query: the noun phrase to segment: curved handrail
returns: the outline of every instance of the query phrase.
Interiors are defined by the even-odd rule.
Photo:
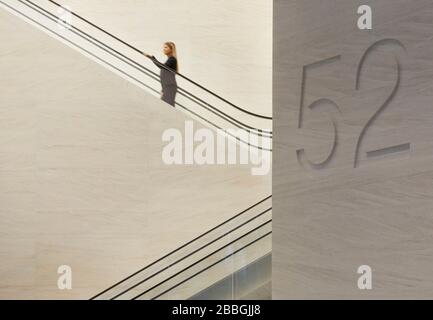
[[[255,128],[248,125],[234,118],[199,98],[193,94],[182,88],[179,88],[179,93],[207,110],[239,128],[254,131],[258,136],[271,138],[272,132],[267,130]],[[83,36],[74,31],[75,30],[97,43],[97,44],[87,39],[89,42],[108,53],[115,56],[120,60],[139,71],[155,80],[159,80],[159,75],[146,67],[128,57],[104,43],[93,37],[87,33],[76,27],[71,26],[74,30],[71,31],[81,37]],[[41,11],[53,18],[47,17],[47,18],[55,22],[59,17],[41,7],[30,0],[17,0],[21,3],[28,6],[25,2],[27,2]],[[104,46],[118,55],[117,56],[103,48],[100,45]],[[209,107],[205,107],[203,104],[207,105]],[[208,108],[214,109],[212,111]],[[269,150],[264,148],[263,148],[263,150]]]
[[[158,91],[143,82],[131,75],[118,68],[112,64],[94,54],[77,44],[56,32],[48,28],[37,21],[28,16],[12,7],[0,0],[0,3],[5,6],[26,18],[27,19],[38,25],[42,28],[54,34],[58,37],[85,52],[89,55],[98,60],[108,65],[115,70],[130,78],[138,83],[139,83],[153,92],[158,93]],[[218,129],[223,130],[223,128],[208,120],[198,114],[180,103],[176,102],[177,105],[197,117]],[[236,140],[240,142],[264,151],[268,151],[272,152],[272,149],[265,148],[251,144],[230,133],[229,131],[225,133],[230,136]],[[28,0],[22,1],[24,0],[16,0],[19,2],[31,8],[36,11],[38,11],[31,7],[27,2],[32,2]],[[97,44],[91,42],[96,46],[108,52]],[[54,21],[51,17],[45,16],[49,19]],[[47,12],[46,10],[40,9],[43,11]],[[35,5],[36,7],[40,8],[39,6]],[[48,12],[50,15],[55,16],[50,13]]]
[[[214,96],[220,100],[226,103],[240,111],[245,113],[259,118],[268,120],[272,120],[272,117],[260,115],[249,111],[238,106],[224,98],[207,88],[203,86],[191,79],[171,69],[166,69],[193,84],[203,90]],[[68,10],[72,15],[89,24],[100,31],[108,35],[114,39],[118,41],[127,46],[138,53],[142,54],[142,51],[135,47],[109,32],[91,22],[87,19],[79,15],[72,11]],[[47,0],[58,7],[64,8],[62,5],[53,0]]]
[[[192,240],[175,250],[147,266],[136,273],[125,279],[119,282],[118,284],[123,282],[125,281],[134,275],[143,270],[148,268],[153,265],[167,257],[183,248],[195,241],[201,238],[207,234],[222,226],[223,225],[236,218],[253,208],[267,200],[273,197],[272,196],[272,195],[267,197],[259,202],[246,209],[240,213],[234,216],[215,227],[209,230],[196,238]],[[28,18],[34,22],[36,22],[34,20],[26,16]],[[95,298],[103,293],[101,293],[94,297]],[[267,222],[268,223],[272,222],[271,221],[271,220]],[[106,290],[107,292],[110,288]],[[267,212],[269,209],[265,211]],[[113,287],[117,285],[117,284],[113,286]],[[12,7],[7,6],[10,8]],[[266,236],[269,234],[265,235]]]

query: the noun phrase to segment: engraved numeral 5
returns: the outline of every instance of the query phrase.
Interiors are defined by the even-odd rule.
[[[316,169],[322,169],[326,167],[329,163],[335,153],[337,146],[338,138],[338,134],[337,123],[331,116],[330,118],[334,131],[334,137],[331,148],[325,160],[317,163],[309,160],[306,155],[304,148],[296,150],[298,161],[302,165],[307,162],[311,168]],[[303,66],[302,81],[299,115],[298,128],[301,129],[303,125],[304,117],[306,82],[307,71],[314,67],[319,67],[326,64],[336,62],[340,60],[342,56],[338,55],[338,56],[333,57],[319,61]],[[308,107],[312,112],[320,107],[328,104],[333,106],[340,114],[341,112],[339,106],[333,101],[326,98],[322,98],[315,101],[308,106]]]

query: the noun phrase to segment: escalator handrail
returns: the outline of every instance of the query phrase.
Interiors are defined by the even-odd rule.
[[[153,290],[163,284],[176,277],[192,267],[197,265],[202,262],[211,257],[218,252],[234,244],[238,241],[244,238],[267,225],[273,222],[271,218],[263,223],[246,233],[233,240],[229,243],[220,247],[199,260],[177,272],[169,277],[154,285],[150,288],[142,292],[131,300],[135,300],[143,295]],[[152,298],[152,300],[162,295],[176,287],[181,284],[189,280],[195,276],[202,272],[202,271],[190,277],[180,283],[158,295],[157,297]],[[242,247],[213,264],[210,266],[213,266],[222,261],[243,250],[246,247]],[[253,241],[253,243],[268,235],[272,233],[272,231],[270,231],[264,235]],[[207,271],[207,268],[203,269]],[[248,247],[251,243],[247,245]]]
[[[143,82],[131,75],[118,68],[105,60],[99,57],[77,44],[71,41],[65,37],[57,33],[28,16],[23,13],[0,0],[0,3],[5,6],[26,18],[27,19],[38,25],[42,28],[54,34],[63,40],[75,46],[81,50],[85,52],[96,59],[106,64],[117,71],[139,83],[153,92],[157,93],[157,91]],[[177,105],[197,117],[218,129],[223,130],[223,128],[208,120],[193,111],[180,103],[176,102],[176,106]],[[227,134],[235,139],[241,143],[247,144],[248,146],[252,146],[260,150],[268,151],[272,152],[272,149],[264,148],[260,146],[256,146],[237,137],[227,132]],[[30,5],[22,0],[16,0],[30,7]],[[97,44],[93,44],[97,46]]]
[[[272,207],[261,212],[257,215],[242,223],[242,224],[235,227],[214,239],[191,252],[179,259],[173,262],[167,266],[141,280],[134,284],[130,287],[122,291],[111,298],[111,299],[115,299],[121,296],[127,292],[137,287],[143,283],[153,278],[158,275],[174,266],[180,262],[184,260],[214,243],[218,241],[244,226],[253,221],[264,215],[272,210]]]
[[[272,132],[267,130],[255,128],[248,125],[234,118],[208,103],[182,88],[179,88],[180,94],[185,93],[190,96],[184,95],[187,99],[192,101],[228,122],[242,129],[254,131],[258,136],[271,138]],[[142,65],[102,42],[76,27],[72,26],[72,28],[80,33],[80,34],[74,31],[73,32],[84,39],[83,34],[90,39],[85,38],[89,42],[110,54],[149,77],[159,81],[159,75]],[[30,0],[17,0],[20,2],[28,6],[26,3],[28,3],[42,11],[40,13],[44,15],[49,19],[55,21],[54,18],[59,18],[59,17],[41,7]],[[110,52],[100,46],[101,45],[116,53]],[[264,148],[256,147],[262,150],[269,150]],[[45,14],[52,16],[53,18],[48,17]],[[98,42],[94,44],[91,40]],[[208,107],[204,106],[203,103],[207,105]],[[129,61],[126,61],[121,58],[123,58]]]
[[[210,269],[216,265],[233,256],[268,236],[272,235],[272,231],[269,231],[269,232],[250,242],[244,246],[224,257],[192,275],[166,290],[156,296],[153,297],[149,300],[155,300],[160,297],[172,290],[189,281],[195,277]],[[144,293],[141,294],[133,298],[133,300],[137,300],[138,298],[144,294]]]
[[[196,86],[214,96],[227,104],[240,111],[245,113],[259,118],[268,120],[272,120],[272,117],[262,115],[251,112],[245,109],[238,106],[224,98],[207,88],[203,86],[191,79],[171,69],[166,68],[171,72],[186,80]],[[74,16],[85,22],[95,28],[109,36],[125,45],[138,53],[142,54],[144,52],[116,36],[93,23],[87,19],[70,10],[53,0],[47,0],[58,7],[61,7],[67,10]]]
[[[202,234],[166,254],[162,257],[149,264],[137,271],[125,278],[119,281],[108,288],[97,294],[91,298],[92,300],[108,292],[114,288],[132,278],[138,274],[158,263],[170,256],[200,239],[214,231],[233,220],[241,216],[250,210],[262,203],[272,198],[272,194],[239,213],[205,232]]]
[[[143,268],[126,278],[120,281],[109,288],[91,298],[94,299],[103,294],[107,292],[113,288],[127,280],[146,269],[159,262],[178,251],[194,242],[208,234],[213,231],[219,228],[225,224],[242,215],[253,208],[267,200],[273,197],[271,195],[253,205],[232,217],[216,226],[202,234],[178,248],[174,250]],[[4,5],[22,15],[33,22],[43,27],[43,26],[36,21],[25,15],[17,11],[5,3],[1,2]],[[63,40],[68,41],[66,38],[62,37]],[[85,51],[90,54],[92,53]],[[58,33],[57,35],[61,37]],[[80,48],[84,50],[86,49]]]

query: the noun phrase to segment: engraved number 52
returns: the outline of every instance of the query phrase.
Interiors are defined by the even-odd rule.
[[[320,162],[313,162],[308,159],[306,152],[303,148],[296,150],[298,162],[302,165],[307,162],[311,168],[316,169],[322,169],[326,167],[332,158],[336,150],[337,146],[338,136],[338,132],[336,122],[331,116],[330,118],[334,131],[334,136],[332,144],[327,156],[326,159]],[[304,116],[304,112],[305,106],[304,106],[306,86],[306,81],[307,71],[312,68],[316,68],[326,64],[336,62],[340,60],[341,56],[339,55],[337,56],[322,60],[303,66],[302,79],[302,84],[301,93],[299,114],[298,129],[301,129],[303,126]],[[317,110],[320,106],[329,105],[335,107],[338,112],[341,113],[339,106],[335,102],[331,100],[326,98],[322,98],[315,101],[311,103],[308,107],[311,111]]]

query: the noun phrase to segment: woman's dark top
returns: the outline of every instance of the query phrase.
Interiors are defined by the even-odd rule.
[[[174,57],[169,57],[165,63],[163,64],[157,60],[153,55],[151,59],[154,63],[156,66],[160,68],[160,73],[161,83],[163,87],[170,86],[176,86],[177,84],[175,76],[175,73],[177,69],[177,59]]]

